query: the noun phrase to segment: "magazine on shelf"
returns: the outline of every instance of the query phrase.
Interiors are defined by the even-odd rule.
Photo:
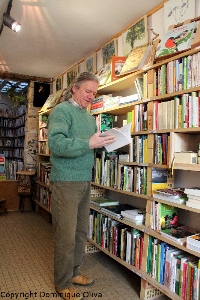
[[[106,146],[105,147],[108,152],[110,152],[117,149],[122,147],[131,143],[131,129],[132,123],[129,123],[124,126],[118,129],[114,128],[111,129],[101,133],[100,136],[105,137],[103,136],[111,135],[115,137],[115,141],[111,144]]]

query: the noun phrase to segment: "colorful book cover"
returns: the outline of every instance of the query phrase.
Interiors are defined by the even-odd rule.
[[[113,128],[114,116],[110,114],[103,113],[101,114],[100,115],[100,131],[103,132]]]
[[[175,292],[178,296],[179,295],[180,279],[180,274],[181,262],[181,258],[185,258],[185,254],[179,254],[181,255],[177,255],[176,268],[176,272],[175,287]]]
[[[120,75],[121,75],[135,71],[141,69],[145,63],[147,57],[150,50],[150,45],[146,44],[144,44],[144,45],[133,48],[133,49],[127,58],[125,63],[120,73]]]
[[[179,280],[179,295],[181,298],[184,288],[184,282],[185,278],[183,277],[185,277],[184,270],[184,264],[188,261],[190,261],[194,259],[194,256],[190,255],[186,253],[185,256],[181,257],[180,260],[180,265]]]
[[[119,78],[120,77],[116,77],[119,76],[122,69],[124,65],[127,58],[126,56],[112,56],[112,58],[111,65],[112,63],[111,72],[111,81],[113,81]]]
[[[165,36],[162,41],[161,44],[160,50],[157,56],[158,57],[168,55],[182,51],[183,51],[190,48],[191,42],[193,35],[194,30],[196,26],[195,21],[191,23],[185,24],[172,29],[170,29],[166,32]]]
[[[147,274],[151,275],[152,273],[152,266],[153,256],[152,258],[153,252],[153,244],[154,238],[151,236],[149,236],[148,241],[148,245],[147,260],[147,266],[146,268]]]
[[[156,168],[152,168],[152,194],[155,190],[160,189],[168,188],[167,187],[167,177],[168,173],[167,169]]]

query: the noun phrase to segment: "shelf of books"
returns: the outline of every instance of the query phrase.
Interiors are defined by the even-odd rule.
[[[23,169],[24,149],[25,131],[26,105],[22,105],[13,109],[0,109],[0,155],[4,161],[4,165],[3,170],[1,167],[0,174],[0,180],[16,180],[17,178],[16,172]]]
[[[150,299],[147,293],[148,289],[154,292],[154,297],[163,293],[172,299],[199,299],[200,295],[200,226],[198,220],[200,209],[200,187],[198,179],[200,167],[200,70],[199,66],[200,56],[199,49],[192,49],[158,62],[148,69],[137,71],[100,87],[98,98],[91,107],[91,112],[94,116],[100,131],[105,132],[115,127],[121,132],[126,124],[131,123],[129,134],[131,138],[127,144],[96,153],[93,175],[88,237],[89,242],[126,267],[141,277],[141,299]],[[129,91],[135,85],[136,94],[125,96],[125,90]],[[142,87],[142,93],[138,94]]]
[[[49,177],[51,169],[50,156],[50,152],[48,146],[47,127],[47,123],[48,117],[52,109],[48,108],[47,110],[41,110],[39,113],[39,118],[38,141],[38,152],[37,173],[37,177],[35,181],[35,187],[34,200],[38,207],[39,206],[40,210],[47,212],[49,215],[49,219],[51,219],[50,213],[51,211],[51,195],[49,183]],[[52,99],[52,96],[50,96],[50,99]]]

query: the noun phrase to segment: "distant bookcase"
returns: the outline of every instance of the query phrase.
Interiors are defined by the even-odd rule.
[[[23,160],[24,162],[24,149],[25,131],[26,109],[25,104],[13,109],[14,110],[8,109],[0,109],[0,154],[5,157],[5,162],[4,169],[5,171],[4,176],[0,177],[1,180],[16,180],[17,178],[16,172],[22,170],[24,165]]]
[[[181,203],[172,203],[166,200],[153,198],[154,184],[153,176],[154,168],[159,169],[163,173],[167,169],[167,180],[162,182],[163,187],[192,187],[196,178],[199,178],[200,165],[175,162],[175,153],[183,151],[187,152],[191,151],[198,152],[200,140],[200,94],[199,90],[200,82],[200,54],[199,49],[192,49],[159,62],[147,69],[137,71],[98,88],[98,95],[105,95],[109,94],[120,95],[120,91],[130,90],[134,85],[135,78],[143,78],[143,88],[142,99],[135,102],[124,105],[107,108],[97,112],[102,113],[112,114],[118,119],[125,119],[129,112],[133,124],[131,133],[133,141],[129,148],[129,160],[120,158],[114,158],[104,153],[96,156],[92,186],[105,189],[105,197],[118,200],[122,203],[134,204],[134,206],[146,208],[146,219],[144,225],[136,225],[121,219],[114,218],[91,205],[91,214],[96,224],[103,224],[100,231],[98,227],[97,241],[92,236],[88,237],[89,242],[108,255],[141,277],[141,290],[140,295],[141,299],[147,299],[159,297],[162,292],[172,299],[183,299],[177,286],[181,284],[178,280],[171,285],[165,284],[164,273],[165,259],[163,255],[165,247],[174,248],[177,254],[195,257],[195,261],[199,263],[200,253],[189,248],[186,243],[182,245],[161,234],[151,223],[155,223],[154,204],[161,203],[174,206],[178,211],[182,225],[194,227],[200,233],[200,228],[198,220],[200,210]],[[133,263],[128,262],[117,252],[111,251],[105,242],[105,231],[109,228],[106,224],[111,218],[114,226],[123,232],[122,228],[127,227],[127,233],[136,228],[144,239],[144,246],[139,267]],[[178,273],[177,256],[173,261],[172,275]],[[196,283],[191,280],[186,283],[190,289],[191,293],[200,293],[191,287]],[[152,251],[157,251],[157,270],[152,263],[155,258]],[[188,265],[190,272],[197,272],[196,266]],[[120,234],[118,240],[122,239]],[[200,279],[198,276],[198,284]]]

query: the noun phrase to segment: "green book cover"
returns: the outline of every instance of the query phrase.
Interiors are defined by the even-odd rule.
[[[156,281],[159,282],[160,282],[160,266],[161,252],[161,244],[159,243],[157,248],[156,263]]]
[[[100,131],[103,132],[113,128],[114,116],[110,114],[103,113],[101,114],[100,115]]]
[[[171,234],[171,228],[173,227],[177,227],[178,223],[177,224],[178,220],[177,213],[177,208],[173,206],[161,203],[159,205],[159,227],[161,232],[164,232],[168,234]]]
[[[148,242],[148,246],[147,261],[147,274],[151,274],[152,272],[152,258],[153,246],[153,242],[154,238],[151,236],[149,236]]]
[[[182,254],[177,256],[176,269],[176,273],[175,288],[175,292],[178,296],[179,294],[180,278],[180,272],[181,262],[181,258],[185,257],[185,254]]]

